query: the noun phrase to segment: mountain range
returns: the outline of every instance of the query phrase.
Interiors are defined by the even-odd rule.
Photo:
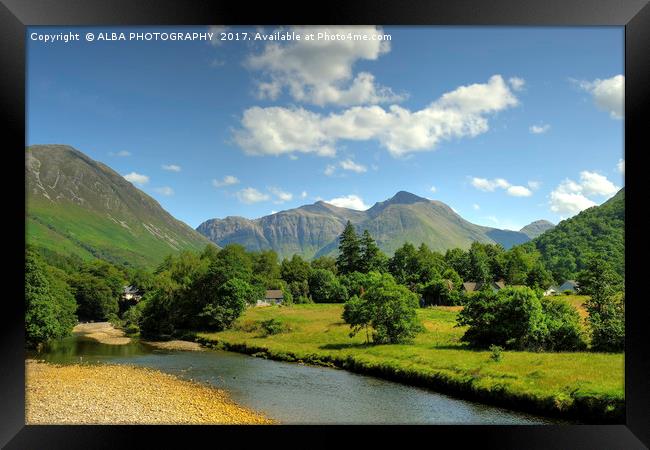
[[[85,259],[97,257],[113,262],[137,266],[152,266],[159,263],[166,255],[187,249],[200,250],[211,242],[184,223],[176,219],[162,208],[158,202],[138,189],[109,167],[90,158],[72,147],[63,145],[35,145],[27,147],[25,168],[26,184],[26,227],[28,243],[63,254],[75,254]]]
[[[499,243],[506,249],[526,242],[554,226],[549,221],[536,221],[519,231],[503,230],[474,224],[464,219],[443,202],[427,199],[401,190],[388,200],[377,203],[366,211],[361,211],[334,206],[323,201],[276,213],[252,220],[241,217],[231,216],[221,219],[211,219],[202,223],[196,230],[221,247],[230,243],[238,243],[250,250],[274,249],[280,257],[288,257],[296,253],[308,258],[335,254],[338,246],[338,238],[348,220],[353,224],[359,233],[367,229],[383,251],[390,255],[407,241],[417,246],[424,242],[433,250],[444,252],[453,247],[469,248],[472,242]]]

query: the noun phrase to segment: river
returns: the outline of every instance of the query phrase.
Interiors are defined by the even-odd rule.
[[[77,334],[71,337],[52,342],[39,353],[28,356],[54,363],[98,363],[128,364],[156,369],[182,378],[205,382],[229,392],[233,400],[286,424],[555,424],[559,421],[454,398],[426,389],[408,386],[378,378],[351,373],[343,370],[268,360],[231,352],[213,350],[201,351],[170,351],[157,349],[135,340],[125,345],[107,345]]]

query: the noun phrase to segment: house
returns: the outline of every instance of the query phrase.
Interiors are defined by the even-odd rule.
[[[544,296],[546,296],[557,295],[557,294],[561,293],[560,287],[558,286],[551,286],[545,291],[544,292]]]
[[[464,282],[461,289],[466,293],[473,293],[479,291],[484,288],[485,284],[482,282]],[[500,280],[496,282],[492,281],[487,284],[493,290],[491,291],[496,292],[506,287],[505,280]]]
[[[266,290],[264,299],[257,300],[256,305],[258,307],[263,306],[278,305],[282,303],[283,299],[283,294],[282,290]]]
[[[140,294],[138,289],[130,285],[129,286],[125,286],[123,287],[122,298],[125,300],[133,301],[137,303],[141,298],[142,297]]]
[[[574,280],[567,280],[560,286],[559,287],[559,292],[562,292],[569,291],[572,293],[576,293],[579,288],[579,287],[578,283]]]

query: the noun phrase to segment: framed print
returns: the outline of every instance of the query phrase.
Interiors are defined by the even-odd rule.
[[[648,102],[648,42],[650,10],[645,1],[550,2],[474,1],[405,4],[335,3],[314,14],[268,4],[261,8],[222,2],[63,2],[2,0],[3,107],[11,138],[5,190],[15,206],[6,238],[20,263],[7,264],[7,282],[25,301],[5,301],[2,444],[8,448],[132,446],[157,438],[169,445],[172,439],[264,436],[282,438],[286,429],[309,438],[359,432],[362,439],[400,433],[430,439],[431,432],[465,445],[474,442],[496,448],[645,448],[648,444],[648,357],[641,270],[644,238],[640,176],[644,116]],[[25,196],[12,194],[23,183]]]

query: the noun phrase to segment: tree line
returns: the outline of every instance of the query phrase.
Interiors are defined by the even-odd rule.
[[[417,307],[433,305],[465,305],[458,324],[470,326],[464,339],[473,346],[495,344],[513,348],[578,349],[583,345],[572,327],[577,323],[575,315],[564,307],[542,301],[542,291],[555,281],[535,248],[520,246],[506,251],[498,244],[473,243],[468,250],[456,248],[443,253],[433,251],[424,244],[416,247],[407,242],[390,257],[383,253],[367,230],[359,235],[349,221],[339,238],[338,257],[323,256],[308,262],[298,255],[280,261],[273,250],[250,252],[240,245],[231,244],[219,249],[209,244],[201,253],[187,251],[169,256],[152,271],[121,266],[98,260],[87,262],[74,257],[65,257],[40,249],[28,248],[26,271],[26,328],[29,346],[68,334],[76,320],[108,320],[145,337],[162,339],[181,336],[192,330],[222,330],[230,327],[246,307],[263,298],[266,289],[280,289],[283,293],[283,303],[345,303],[343,318],[351,327],[351,334],[363,332],[368,342],[392,343],[409,341],[422,329],[416,314]],[[592,294],[593,317],[598,318],[604,342],[612,335],[611,324],[620,318],[620,306],[611,306],[609,299],[621,292],[621,280],[614,271],[605,293]],[[522,305],[530,311],[529,329],[539,334],[533,337],[506,329],[499,335],[494,323],[517,322],[507,318]],[[124,285],[133,285],[143,297],[136,305],[126,301],[121,296]],[[519,287],[493,294],[487,284],[498,279]],[[486,289],[469,296],[462,289],[463,281],[482,282]],[[585,276],[582,282],[587,290],[594,284]],[[541,338],[539,328],[549,331]],[[488,322],[487,317],[500,317]]]

